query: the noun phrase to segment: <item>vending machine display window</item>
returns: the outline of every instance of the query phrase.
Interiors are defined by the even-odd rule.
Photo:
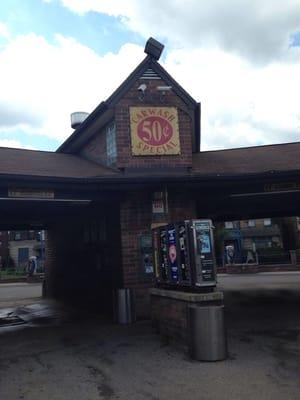
[[[191,283],[191,279],[190,262],[188,246],[188,228],[185,222],[181,222],[177,224],[177,228],[179,244],[179,261],[180,269],[179,273],[180,277],[180,283],[184,285],[190,285]]]
[[[161,228],[160,231],[160,273],[161,281],[165,283],[168,279],[168,266],[167,247],[167,233],[165,228]]]
[[[169,274],[170,282],[172,283],[176,283],[179,281],[178,268],[177,246],[177,235],[175,227],[175,225],[168,225],[167,230],[167,253],[169,268]]]
[[[210,220],[197,220],[193,222],[194,241],[195,249],[194,248],[195,256],[196,282],[194,283],[198,286],[201,286],[210,284],[215,285],[215,259],[214,257],[213,246],[212,225]]]

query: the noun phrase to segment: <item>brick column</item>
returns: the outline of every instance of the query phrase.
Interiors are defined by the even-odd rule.
[[[121,228],[122,261],[123,281],[123,288],[134,288],[136,293],[136,308],[138,317],[145,317],[150,315],[150,305],[149,288],[154,286],[154,282],[144,282],[141,272],[141,265],[139,243],[139,235],[143,232],[151,230],[152,216],[152,192],[134,192],[127,195],[127,197],[121,204],[120,216]],[[195,201],[190,199],[186,194],[170,193],[169,200],[169,207],[168,222],[192,218],[196,218],[196,210]]]
[[[139,241],[139,234],[145,231],[149,231],[151,228],[151,195],[141,192],[137,192],[128,194],[126,199],[121,204],[120,214],[121,230],[122,262],[123,284],[123,288],[135,288],[137,314],[140,318],[150,313],[148,293],[148,288],[152,286],[152,283],[147,282],[145,283],[141,278],[141,273]]]
[[[80,244],[81,238],[78,226],[66,221],[61,221],[63,222],[51,226],[46,233],[46,253],[45,266],[46,288],[46,295],[55,298],[64,298],[70,296],[71,286],[71,282],[78,267],[78,251],[80,251]]]

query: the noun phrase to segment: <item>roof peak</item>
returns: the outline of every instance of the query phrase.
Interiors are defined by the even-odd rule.
[[[73,152],[76,147],[76,143],[86,128],[102,115],[112,109],[134,83],[137,80],[141,78],[147,69],[152,69],[154,73],[168,85],[171,86],[175,94],[182,99],[183,102],[191,109],[197,109],[201,106],[194,100],[190,94],[186,92],[170,74],[161,66],[156,57],[151,54],[147,53],[147,55],[140,63],[120,85],[106,100],[101,102],[89,115],[82,123],[59,147],[56,151],[59,152]],[[197,150],[200,146],[196,143]],[[197,131],[196,135],[197,137],[200,135]],[[85,138],[89,140],[90,136]]]

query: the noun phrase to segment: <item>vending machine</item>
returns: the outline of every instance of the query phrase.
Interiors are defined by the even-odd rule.
[[[153,244],[153,255],[155,274],[157,283],[161,285],[167,284],[168,286],[173,285],[179,285],[180,279],[180,265],[178,249],[178,242],[179,238],[176,224],[171,224],[156,228],[152,231]]]
[[[168,282],[168,270],[167,247],[167,239],[166,226],[162,226],[164,227],[159,227],[152,230],[153,256],[155,276],[156,280],[158,284],[163,284]]]
[[[149,281],[153,279],[154,271],[153,262],[152,241],[151,234],[148,232],[144,232],[139,235],[139,239],[140,261],[140,266],[141,264],[140,273],[140,279],[145,281],[149,280]]]
[[[153,254],[155,273],[157,283],[161,286],[165,286],[187,288],[203,288],[214,287],[216,284],[216,270],[212,226],[211,220],[187,220],[163,226],[153,230]]]
[[[189,250],[191,259],[193,274],[193,284],[195,287],[216,286],[216,264],[214,250],[213,232],[211,220],[192,220],[188,221],[189,231]]]
[[[166,239],[167,245],[167,272],[168,277],[167,281],[169,284],[173,284],[178,285],[179,281],[179,277],[178,248],[178,241],[177,230],[175,224],[167,225],[166,229],[167,241]]]
[[[179,285],[184,286],[190,287],[192,284],[192,280],[191,259],[189,249],[189,227],[187,221],[183,221],[176,224],[176,228],[178,237],[178,249],[179,271]]]

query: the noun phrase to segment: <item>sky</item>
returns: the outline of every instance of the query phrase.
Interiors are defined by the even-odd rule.
[[[201,149],[208,150],[300,141],[300,0],[163,0],[6,0],[0,2],[0,146],[14,147],[55,151],[72,132],[70,125],[70,114],[75,111],[92,112],[101,101],[105,100],[143,59],[146,40],[151,36],[166,45],[159,63],[202,105],[202,126]]]

